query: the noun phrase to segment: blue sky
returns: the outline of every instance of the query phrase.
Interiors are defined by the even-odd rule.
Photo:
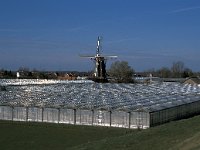
[[[190,68],[196,71],[200,71],[200,1],[198,0],[100,0],[22,0],[0,0],[0,68],[16,70],[20,67],[27,67],[31,69],[46,70],[69,70],[88,71],[93,69],[93,63],[89,60],[85,58],[80,58],[78,54],[95,54],[96,50],[96,44],[97,36],[103,36],[102,46],[104,54],[118,55],[118,60],[124,60],[129,62],[129,65],[137,71],[142,71],[154,68],[158,69],[164,66],[171,67],[172,63],[176,61],[180,61],[184,62],[185,66]],[[107,66],[114,61],[110,59]]]

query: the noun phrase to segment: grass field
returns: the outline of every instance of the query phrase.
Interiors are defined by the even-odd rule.
[[[96,149],[103,150],[107,149],[110,150],[114,150],[118,149],[121,150],[125,149],[144,150],[186,150],[196,150],[200,149],[200,116],[199,116],[179,121],[173,122],[156,127],[145,130],[134,130],[115,128],[98,127],[84,126],[78,126],[58,124],[36,123],[14,122],[4,121],[0,121],[0,149],[5,150],[52,150],[50,149],[59,150],[77,150]]]
[[[134,131],[124,129],[112,128],[97,127],[85,126],[78,126],[62,124],[37,123],[14,122],[0,121],[0,149],[3,150],[9,149],[22,150],[36,150],[34,149],[48,150],[52,149],[57,150],[64,149],[68,149],[75,146],[83,144],[90,143],[106,138],[119,136],[127,134],[127,132],[132,132]]]

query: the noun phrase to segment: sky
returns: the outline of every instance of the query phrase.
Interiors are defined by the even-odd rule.
[[[80,71],[91,71],[94,67],[94,63],[89,59],[80,57],[80,55],[95,55],[96,51],[96,43],[98,35],[102,37],[102,53],[105,55],[118,55],[117,59],[108,60],[107,67],[115,61],[128,61],[129,65],[136,71],[143,71],[151,69],[159,69],[163,67],[171,67],[174,61],[181,61],[189,68],[195,71],[200,71],[200,0],[0,0],[0,69],[4,69],[17,70],[21,67],[40,70],[63,71],[73,70]]]

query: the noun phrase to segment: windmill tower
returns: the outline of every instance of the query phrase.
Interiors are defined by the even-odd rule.
[[[102,38],[98,37],[97,42],[97,46],[96,55],[94,56],[80,56],[83,57],[89,58],[94,61],[95,64],[94,77],[92,77],[92,80],[96,82],[108,82],[106,70],[106,61],[111,58],[117,58],[117,56],[104,56],[101,54],[102,48],[101,43],[101,39]]]

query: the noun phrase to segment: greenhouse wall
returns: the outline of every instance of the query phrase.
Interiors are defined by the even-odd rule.
[[[77,109],[76,112],[76,124],[85,125],[92,125],[93,121],[93,116],[92,118],[93,112],[89,110],[83,110]]]
[[[13,115],[14,111],[13,113],[13,107],[5,106],[0,106],[0,119],[3,120],[13,120]]]
[[[61,123],[74,124],[75,123],[74,118],[74,110],[72,109],[60,109],[60,120],[57,122]]]
[[[96,110],[72,109],[64,108],[50,108],[28,107],[18,107],[4,106],[0,106],[0,119],[3,120],[22,121],[41,122],[62,123],[72,124],[83,125],[104,126],[112,127],[131,128],[148,128],[149,126],[149,113],[147,112],[130,112],[120,111],[114,110],[116,111]]]
[[[140,128],[145,129],[150,127],[150,121],[149,123],[150,116],[148,112],[140,111],[134,111],[136,112],[131,112],[130,123],[131,121],[130,126],[130,128]]]
[[[116,127],[130,128],[129,127],[129,122],[130,124],[129,119],[129,113],[122,111],[113,111],[111,116],[112,118],[111,117],[112,122],[111,126]]]
[[[25,107],[13,107],[13,113],[12,111],[13,116],[12,117],[14,118],[11,118],[15,121],[27,121],[27,108]]]
[[[111,112],[102,110],[94,110],[94,121],[93,125],[104,126],[111,126],[111,121],[110,123],[111,119]]]
[[[183,118],[187,118],[195,115],[200,114],[200,101],[196,101],[191,103],[182,105],[161,110],[153,112],[150,112],[150,127],[158,125],[175,120],[178,120]]]
[[[43,117],[42,112],[43,114],[43,109],[42,109],[35,107],[29,107],[28,110],[28,121],[37,122],[42,122],[43,120],[42,115]]]

